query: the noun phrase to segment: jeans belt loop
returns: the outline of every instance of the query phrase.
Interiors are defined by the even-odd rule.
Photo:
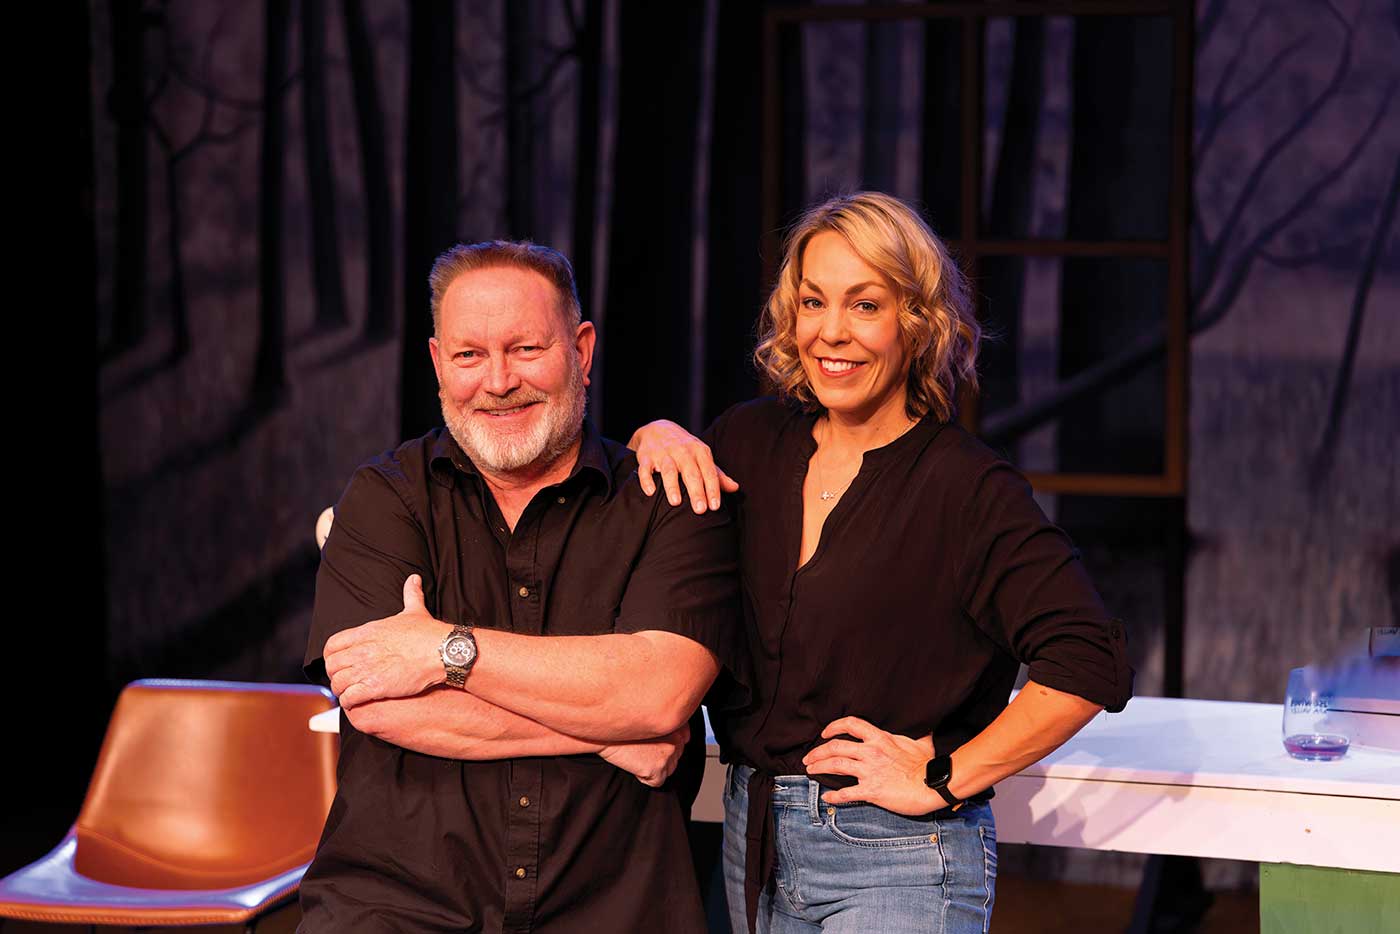
[[[819,782],[809,778],[808,783],[809,805],[809,814],[812,825],[820,825],[822,821],[820,795],[822,787]]]

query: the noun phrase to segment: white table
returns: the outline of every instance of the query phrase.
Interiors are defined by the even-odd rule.
[[[1400,932],[1400,754],[1354,745],[1343,760],[1308,763],[1290,758],[1281,746],[1281,705],[1138,697],[1120,714],[1102,714],[1056,753],[998,784],[993,806],[1000,841],[1135,852],[1226,858],[1260,862],[1261,931],[1266,933],[1337,931],[1364,933]]]
[[[993,805],[1000,841],[1133,852],[1187,855],[1400,873],[1400,754],[1354,746],[1341,761],[1308,762],[1292,759],[1281,746],[1281,705],[1138,697],[1120,714],[1101,714],[1062,748],[1035,765],[999,783]]]

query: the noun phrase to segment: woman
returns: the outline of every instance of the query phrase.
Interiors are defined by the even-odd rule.
[[[644,489],[652,494],[658,470],[674,504],[680,502],[677,475],[684,478],[696,510],[718,505],[719,486],[735,491],[752,668],[747,695],[710,709],[730,767],[725,793],[724,872],[735,932],[984,931],[989,927],[996,862],[990,786],[1054,750],[1102,709],[1120,710],[1132,691],[1121,626],[1107,615],[1067,538],[1044,518],[1022,476],[951,421],[958,382],[974,386],[979,330],[967,304],[965,284],[946,250],[914,210],[887,194],[857,192],[812,207],[790,233],[776,286],[763,312],[755,359],[779,394],[733,407],[706,432],[706,445],[665,421],[646,426],[633,437]],[[1030,681],[1008,707],[1019,661],[1029,664]]]

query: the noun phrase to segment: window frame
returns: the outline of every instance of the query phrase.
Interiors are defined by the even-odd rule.
[[[1026,472],[1035,490],[1056,495],[1180,497],[1186,496],[1189,321],[1189,233],[1191,202],[1194,65],[1194,3],[1178,0],[1016,0],[1009,2],[954,2],[930,4],[834,5],[770,8],[765,12],[762,37],[761,234],[764,282],[773,282],[780,253],[782,137],[781,131],[780,30],[812,22],[959,19],[962,23],[960,238],[949,240],[967,275],[976,282],[983,256],[1056,257],[1142,257],[1166,260],[1168,271],[1166,318],[1163,470],[1159,473]],[[982,193],[985,77],[984,56],[985,23],[989,18],[1096,15],[1169,17],[1172,25],[1171,172],[1168,189],[1168,234],[1164,240],[1084,240],[986,237],[982,231]],[[960,390],[959,421],[975,434],[981,421],[976,396]],[[974,290],[975,313],[982,318],[982,301]]]

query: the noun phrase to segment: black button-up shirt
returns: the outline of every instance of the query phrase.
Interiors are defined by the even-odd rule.
[[[932,734],[937,752],[950,753],[986,727],[1005,707],[1021,661],[1034,681],[1120,711],[1133,686],[1121,624],[1109,617],[1067,537],[1043,516],[1021,474],[960,428],[928,416],[892,443],[864,454],[860,470],[825,521],[818,546],[806,564],[797,568],[803,528],[803,484],[815,448],[815,415],[768,397],[733,407],[705,432],[718,464],[742,486],[737,497],[747,636],[752,657],[751,694],[711,705],[711,716],[725,756],[754,767],[746,832],[746,907],[752,928],[760,891],[768,883],[776,856],[771,804],[772,776],[807,773],[801,757],[822,742],[821,731],[840,716],[857,716],[890,733],[916,737]],[[850,776],[813,776],[832,788],[856,783]]]
[[[360,733],[342,716],[339,787],[315,858],[302,884],[303,928],[307,932],[446,931],[499,932],[704,931],[703,914],[683,824],[703,762],[703,730],[695,729],[682,767],[664,789],[653,789],[594,755],[469,762],[420,755]],[[478,471],[442,428],[360,467],[337,505],[335,524],[323,550],[306,665],[311,678],[324,681],[323,646],[332,633],[401,611],[403,580],[412,573],[422,574],[428,610],[441,620],[537,635],[580,635],[661,630],[682,634],[708,647],[725,666],[734,663],[739,632],[734,531],[728,513],[699,517],[641,493],[631,452],[586,428],[579,459],[567,480],[538,492],[510,531]]]
[[[932,733],[938,752],[950,753],[986,727],[1005,707],[1021,661],[1038,683],[1120,711],[1131,695],[1132,678],[1121,624],[1109,616],[1067,536],[1043,515],[1022,475],[958,426],[927,417],[894,442],[865,453],[860,470],[826,520],[816,552],[797,569],[803,522],[802,487],[816,443],[812,434],[816,416],[767,397],[737,406],[723,414],[706,434],[720,466],[741,485],[737,508],[747,628],[753,656],[752,699],[747,705],[711,705],[712,720],[727,753],[772,774],[804,774],[802,760],[830,721],[852,714],[890,732],[916,737]],[[848,776],[825,776],[831,787],[854,783]]]

